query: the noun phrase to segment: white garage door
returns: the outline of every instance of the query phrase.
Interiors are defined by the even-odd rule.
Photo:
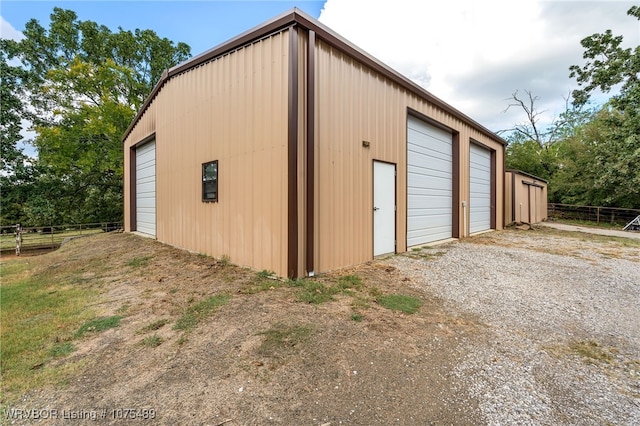
[[[470,144],[470,182],[469,221],[470,233],[483,231],[491,228],[491,151],[474,144]]]
[[[410,116],[408,120],[408,178],[407,247],[445,239],[452,237],[452,133],[428,124],[421,120]]]
[[[156,170],[155,166],[156,152],[156,145],[154,140],[136,148],[136,231],[154,236],[156,235]]]

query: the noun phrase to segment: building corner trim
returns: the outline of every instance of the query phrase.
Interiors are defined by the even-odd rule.
[[[288,200],[287,215],[288,232],[287,235],[287,275],[290,279],[299,277],[298,258],[298,201],[297,178],[298,140],[298,127],[299,123],[298,110],[298,104],[299,100],[298,87],[299,80],[298,71],[298,30],[295,25],[290,28],[289,42],[288,87],[288,128],[287,189]]]

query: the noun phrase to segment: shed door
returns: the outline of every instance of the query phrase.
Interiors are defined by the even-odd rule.
[[[155,166],[156,152],[156,145],[154,140],[136,148],[136,231],[154,236],[156,235],[156,170]]]
[[[374,256],[395,252],[395,170],[395,164],[374,161],[374,168],[373,223]]]
[[[407,192],[408,199],[407,222],[407,246],[409,247],[452,237],[452,190],[453,186],[452,171],[452,148],[453,142],[452,133],[429,124],[409,115],[407,134],[408,163]]]
[[[469,223],[470,233],[478,232],[491,229],[491,151],[475,144],[470,144],[470,189],[469,212]]]

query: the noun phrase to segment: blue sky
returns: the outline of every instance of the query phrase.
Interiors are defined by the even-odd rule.
[[[325,1],[143,1],[54,1],[2,0],[0,14],[19,32],[30,19],[34,18],[47,28],[50,15],[54,7],[75,10],[80,20],[91,20],[115,30],[120,27],[126,30],[143,29],[152,29],[160,35],[176,42],[182,41],[190,45],[192,54],[196,55],[259,24],[293,8],[294,6],[317,18]]]
[[[193,55],[199,54],[296,6],[457,109],[494,131],[509,129],[527,118],[518,109],[512,108],[505,112],[510,95],[518,89],[521,95],[527,89],[538,97],[537,105],[541,126],[548,124],[565,109],[565,100],[577,86],[575,80],[569,78],[569,66],[583,64],[581,38],[610,29],[614,34],[623,36],[625,48],[640,45],[640,26],[637,20],[625,15],[630,6],[638,4],[638,0],[460,0],[430,1],[425,0],[215,1],[208,0],[194,1],[29,1],[1,0],[0,9],[2,38],[18,36],[27,21],[33,17],[47,28],[53,6],[74,10],[81,20],[92,20],[116,30],[120,26],[127,30],[152,29],[160,36],[189,44]],[[595,96],[596,103],[603,103],[611,94]]]

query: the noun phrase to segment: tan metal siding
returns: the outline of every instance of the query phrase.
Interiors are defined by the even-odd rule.
[[[407,111],[410,108],[451,129],[459,135],[459,179],[454,176],[460,200],[469,200],[469,144],[471,138],[496,151],[496,193],[502,195],[504,178],[502,162],[504,147],[499,141],[490,139],[483,133],[431,104],[357,61],[325,42],[318,41],[316,61],[316,124],[316,227],[315,231],[316,271],[326,271],[363,262],[372,258],[372,160],[380,160],[397,164],[397,219],[396,228],[397,252],[406,251],[406,180],[407,176],[406,139]],[[498,230],[503,226],[503,197],[497,195],[495,212]],[[462,230],[463,218],[461,213],[455,221]],[[362,141],[370,141],[370,148],[363,147]]]
[[[154,102],[157,106],[156,138],[157,150],[157,239],[169,244],[218,257],[226,255],[235,263],[273,271],[286,276],[287,206],[287,130],[288,32],[283,31],[224,55],[167,81]],[[219,203],[205,203],[201,201],[201,164],[213,160],[219,160]]]
[[[516,223],[538,223],[547,219],[547,185],[545,182],[517,172],[510,171],[506,173],[506,178],[509,182],[509,192],[505,197],[505,203],[506,207],[505,216],[505,220],[507,224]],[[513,185],[510,181],[513,180]]]

